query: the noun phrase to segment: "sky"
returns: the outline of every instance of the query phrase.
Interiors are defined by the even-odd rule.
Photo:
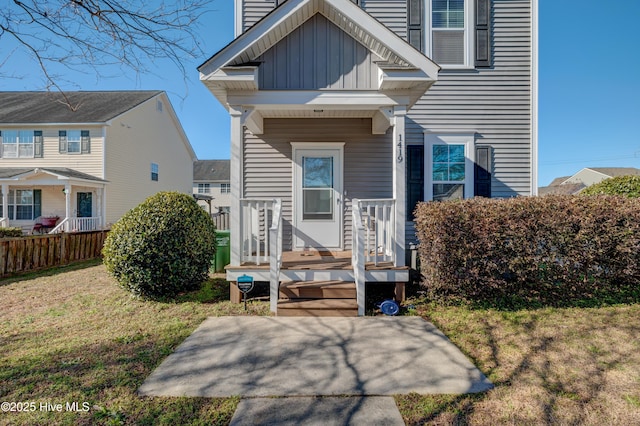
[[[585,167],[640,167],[640,131],[636,127],[640,122],[640,32],[636,29],[640,16],[640,0],[620,0],[613,2],[590,0],[539,0],[539,55],[538,178],[539,186],[548,185],[555,177],[571,175]],[[214,0],[199,25],[204,55],[184,64],[188,73],[186,77],[169,62],[155,64],[155,72],[138,75],[116,68],[103,73],[110,76],[99,78],[90,73],[69,74],[67,78],[75,83],[63,86],[64,90],[163,90],[167,92],[185,131],[199,159],[229,159],[230,144],[229,115],[198,79],[197,67],[233,39],[233,0]],[[0,90],[43,90],[41,76],[24,71],[24,62],[15,55],[0,64],[0,72],[6,75],[14,69],[20,69],[21,78],[0,78]],[[0,45],[0,53],[7,55],[6,46]]]

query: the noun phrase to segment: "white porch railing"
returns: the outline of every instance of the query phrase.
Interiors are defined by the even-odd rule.
[[[362,214],[359,201],[353,198],[352,203],[353,234],[352,253],[352,265],[354,272],[354,278],[356,285],[358,312],[358,316],[363,316],[365,312],[365,228],[362,219]]]
[[[0,219],[0,227],[8,227],[9,225],[8,219],[4,217],[3,217],[1,218]]]
[[[277,303],[279,296],[279,291],[280,271],[282,264],[282,203],[280,199],[275,199],[273,206],[273,215],[271,225],[269,229],[269,241],[270,263],[270,308],[271,312],[277,312]]]
[[[269,228],[270,220],[273,216],[274,205],[280,200],[270,199],[255,199],[241,199],[240,218],[241,249],[240,252],[240,262],[251,262],[257,265],[270,262],[269,257],[270,244],[269,243]]]
[[[61,232],[78,232],[93,231],[101,229],[101,217],[66,217],[50,231],[50,234]]]
[[[353,205],[357,205],[360,212],[362,222],[365,231],[364,240],[364,250],[365,262],[372,262],[377,266],[379,261],[386,262],[395,262],[396,255],[395,250],[396,241],[395,228],[395,205],[396,203],[394,199],[364,199],[360,200],[353,200]]]

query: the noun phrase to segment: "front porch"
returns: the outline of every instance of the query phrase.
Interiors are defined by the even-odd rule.
[[[243,224],[238,237],[240,250],[240,261],[227,266],[227,278],[230,282],[231,301],[238,303],[242,300],[237,285],[238,278],[245,275],[252,277],[254,281],[270,282],[270,310],[280,316],[363,316],[365,311],[365,288],[367,283],[384,282],[396,283],[395,297],[398,302],[405,299],[405,283],[409,281],[409,268],[397,259],[405,250],[397,250],[397,235],[395,231],[395,199],[365,200],[352,199],[351,211],[353,231],[352,250],[335,251],[308,249],[283,251],[282,245],[283,235],[282,200],[242,199],[239,221]]]

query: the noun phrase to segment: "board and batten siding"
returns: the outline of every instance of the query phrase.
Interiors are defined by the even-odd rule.
[[[102,160],[103,154],[103,146],[102,127],[94,126],[72,126],[58,125],[54,126],[22,125],[19,129],[32,130],[41,130],[43,133],[43,156],[40,158],[0,158],[0,167],[11,168],[27,168],[31,167],[48,168],[69,168],[81,172],[89,174],[98,178],[103,178]],[[59,152],[59,130],[89,130],[90,134],[90,152],[81,154],[77,153],[72,154]],[[4,127],[7,129],[12,127]]]
[[[312,90],[319,89],[372,89],[377,84],[378,68],[374,61],[374,57],[369,50],[321,15],[317,14],[289,34],[257,59],[260,64],[260,87],[267,90],[272,89]]]
[[[189,194],[192,192],[193,178],[193,161],[171,116],[168,105],[163,97],[154,97],[115,118],[106,132],[105,178],[110,182],[106,187],[106,222],[112,223],[118,220],[123,214],[143,201],[148,197],[160,191],[177,191]],[[159,181],[151,181],[151,162],[159,165]],[[157,100],[162,100],[164,105],[161,111],[157,108]]]
[[[244,198],[282,198],[284,223],[283,236],[283,248],[290,251],[292,244],[292,149],[291,142],[344,142],[343,198],[344,202],[344,239],[345,249],[350,249],[352,237],[351,216],[351,199],[356,198],[362,199],[373,198],[392,198],[392,138],[390,133],[383,135],[371,135],[371,119],[264,119],[264,134],[257,136],[245,130],[244,137]]]

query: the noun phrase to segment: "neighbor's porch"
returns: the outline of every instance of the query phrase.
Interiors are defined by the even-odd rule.
[[[24,234],[95,231],[104,228],[105,188],[106,181],[68,169],[37,169],[18,170],[8,169],[1,170],[3,177],[0,181],[0,227],[20,227]]]

